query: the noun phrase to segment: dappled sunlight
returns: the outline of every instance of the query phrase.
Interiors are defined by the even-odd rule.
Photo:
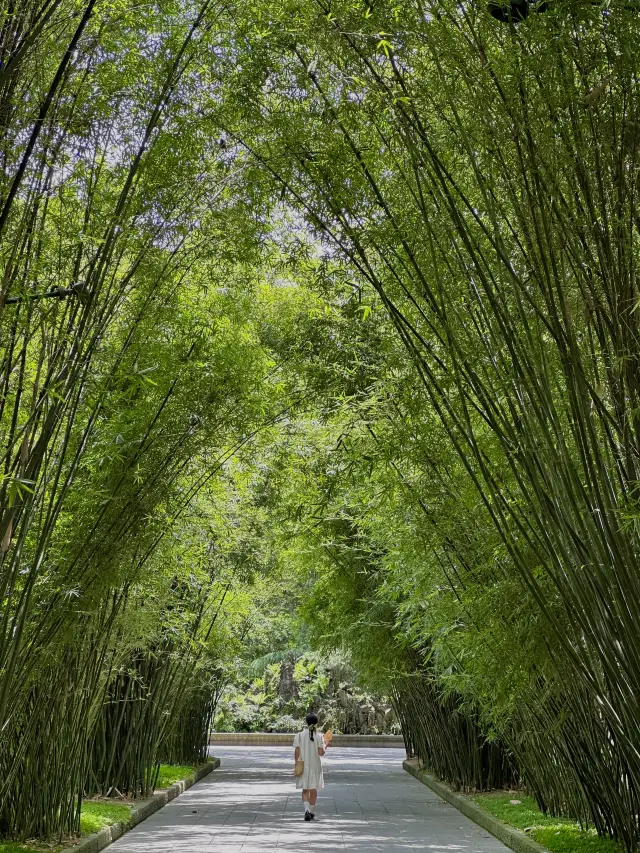
[[[502,853],[507,849],[398,767],[402,756],[400,750],[354,749],[336,751],[327,765],[326,786],[319,794],[315,822],[304,823],[301,799],[293,784],[290,751],[277,747],[257,748],[227,747],[215,751],[222,761],[222,767],[114,844],[114,853],[281,853],[333,853],[338,850],[353,853],[409,853],[413,851],[432,853]]]

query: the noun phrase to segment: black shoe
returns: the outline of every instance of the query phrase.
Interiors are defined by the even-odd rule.
[[[309,812],[310,816],[310,819],[313,820],[315,819],[315,814],[311,812]]]
[[[308,822],[309,821],[313,820],[312,819],[311,813],[308,811],[306,811],[304,816],[304,820]]]

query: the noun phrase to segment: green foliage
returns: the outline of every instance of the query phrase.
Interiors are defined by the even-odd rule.
[[[638,721],[635,706],[639,636],[630,603],[639,597],[635,493],[638,477],[637,295],[633,286],[638,258],[637,161],[636,129],[637,17],[626,3],[613,3],[603,29],[601,8],[558,5],[518,26],[499,26],[483,8],[444,3],[436,15],[383,2],[371,12],[351,3],[329,9],[312,4],[271,3],[254,27],[251,3],[238,4],[224,68],[212,73],[229,84],[227,101],[211,107],[253,155],[255,181],[276,186],[324,244],[347,261],[358,285],[376,290],[405,358],[399,384],[385,356],[376,409],[344,420],[358,422],[349,454],[350,430],[336,426],[335,453],[303,485],[306,503],[297,547],[314,551],[305,561],[340,566],[308,612],[323,643],[345,638],[373,672],[435,671],[440,693],[481,722],[486,739],[502,738],[539,800],[616,835],[632,850],[637,842]],[[345,586],[347,602],[338,600],[331,615],[316,613],[321,599]]]
[[[631,3],[551,4],[519,23],[499,24],[482,5],[443,0],[435,10],[382,0],[374,5],[238,0],[226,5],[166,0],[151,4],[27,0],[4,12],[0,29],[0,338],[0,833],[17,838],[54,838],[80,832],[83,792],[149,794],[160,761],[195,765],[205,756],[208,725],[227,687],[226,725],[287,728],[319,700],[335,724],[341,680],[326,661],[339,649],[369,693],[391,695],[409,746],[443,776],[462,788],[509,784],[518,774],[541,805],[637,847],[640,809],[640,633],[633,603],[640,599],[637,484],[640,480],[640,315],[637,310],[639,145],[638,16]],[[290,696],[276,696],[285,651],[294,649]]]
[[[397,732],[398,724],[389,704],[384,699],[361,689],[355,682],[357,675],[345,657],[334,654],[328,656],[309,652],[289,653],[273,653],[250,663],[240,670],[219,701],[215,722],[215,731],[260,732],[298,732],[303,725],[306,714],[313,710],[318,715],[321,726],[337,732],[371,734]],[[259,666],[261,677],[254,677]]]

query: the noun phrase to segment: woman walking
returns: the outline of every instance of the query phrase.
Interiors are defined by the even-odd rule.
[[[325,739],[322,734],[315,730],[319,719],[313,712],[306,716],[306,726],[301,732],[297,733],[294,739],[294,772],[296,776],[296,788],[302,790],[302,798],[304,809],[304,821],[312,821],[315,816],[313,809],[317,801],[317,791],[324,787],[322,763],[321,758],[331,744],[330,738]]]

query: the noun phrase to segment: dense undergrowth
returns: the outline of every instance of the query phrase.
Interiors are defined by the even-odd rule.
[[[356,683],[356,673],[342,655],[323,656],[311,653],[271,653],[260,659],[250,662],[221,695],[214,719],[214,730],[222,732],[298,732],[306,715],[311,709],[319,716],[319,725],[336,733],[355,734],[375,734],[400,733],[399,723],[389,700],[361,689]]]

